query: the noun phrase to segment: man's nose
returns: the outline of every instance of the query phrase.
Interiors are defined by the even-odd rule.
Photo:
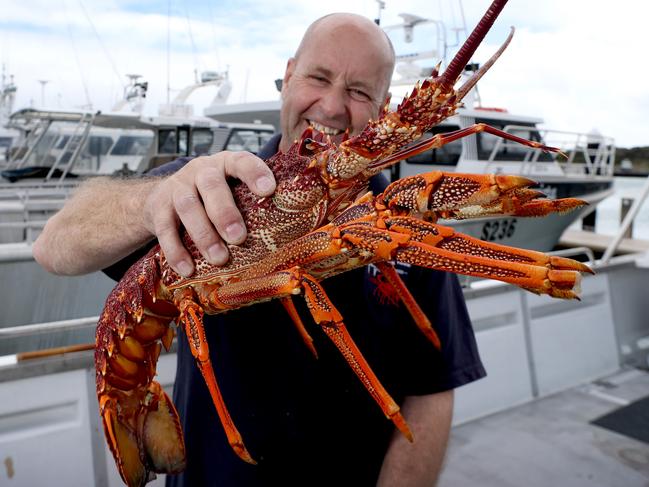
[[[320,107],[326,117],[333,120],[342,121],[346,124],[348,123],[348,114],[347,95],[346,90],[336,87],[331,87],[322,93],[320,100]]]

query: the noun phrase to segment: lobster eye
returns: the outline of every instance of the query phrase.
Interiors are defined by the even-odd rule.
[[[301,139],[300,145],[298,151],[299,155],[304,156],[311,156],[323,151],[327,148],[328,144],[324,142],[318,141],[308,137]]]

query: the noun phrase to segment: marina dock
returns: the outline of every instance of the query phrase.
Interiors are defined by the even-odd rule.
[[[586,247],[591,249],[595,252],[604,252],[614,240],[615,236],[599,234],[594,232],[579,230],[567,229],[562,235],[559,241],[559,246],[567,248],[582,247]],[[640,253],[649,251],[649,240],[633,238],[623,238],[620,243],[617,250],[621,254]]]
[[[468,423],[456,426],[452,431],[446,465],[439,483],[439,487],[449,487],[479,485],[483,487],[534,487],[557,486],[584,487],[647,487],[649,480],[649,444],[592,423],[597,419],[614,411],[629,409],[629,405],[647,396],[649,389],[649,372],[636,369],[629,369],[577,387]]]

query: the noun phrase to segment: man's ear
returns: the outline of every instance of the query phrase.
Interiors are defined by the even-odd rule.
[[[289,81],[293,74],[295,67],[296,61],[294,57],[288,59],[286,68],[284,76],[282,82],[282,95],[284,92],[284,90],[286,86],[288,86]]]

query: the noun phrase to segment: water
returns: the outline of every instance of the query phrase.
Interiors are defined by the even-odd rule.
[[[597,233],[608,235],[616,235],[620,226],[622,198],[632,198],[636,201],[640,196],[646,179],[633,177],[616,177],[614,185],[615,193],[598,205],[597,209],[596,230]],[[649,196],[643,204],[633,224],[633,237],[636,238],[649,240]],[[577,223],[576,228],[581,228],[581,222]]]

